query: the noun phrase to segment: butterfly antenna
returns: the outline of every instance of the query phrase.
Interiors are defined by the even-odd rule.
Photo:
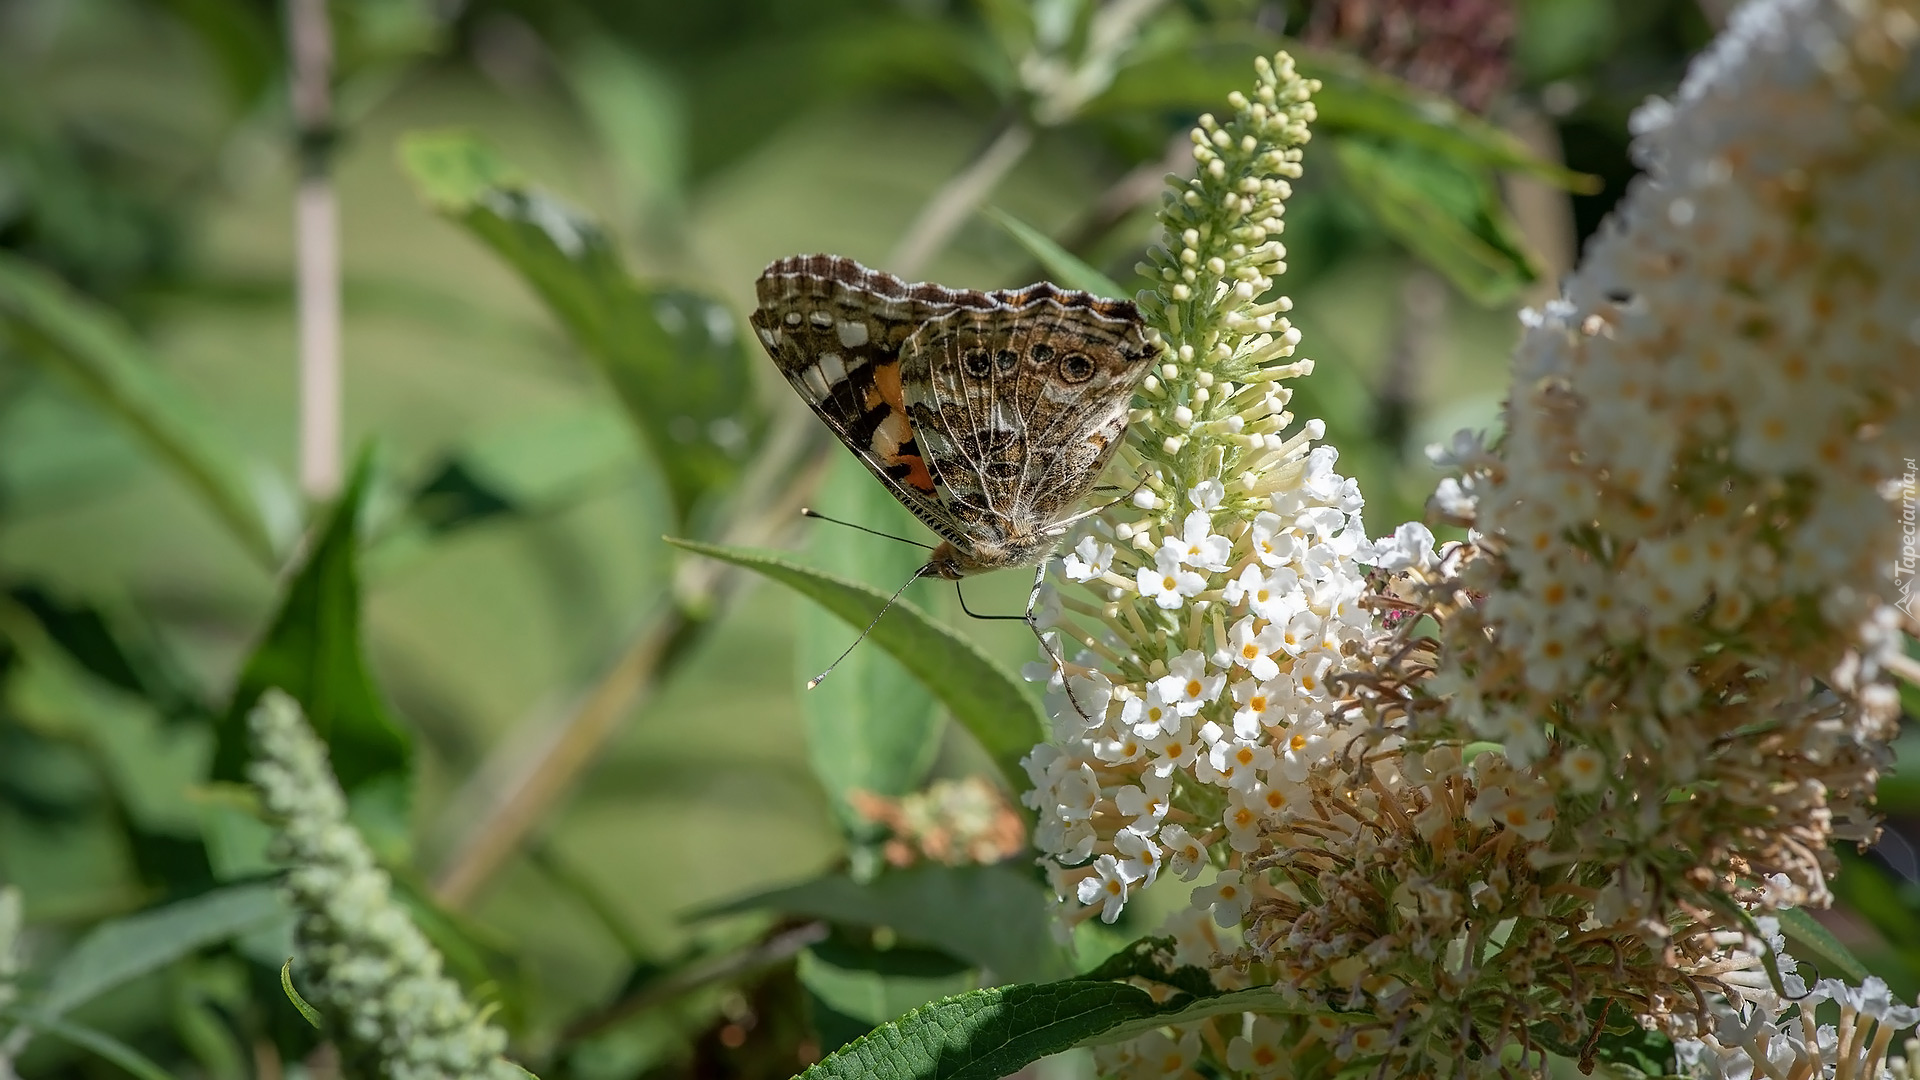
[[[919,568],[895,591],[852,644],[824,670],[805,684],[806,689],[810,690],[818,686],[871,632],[880,620],[901,596],[907,587],[929,571],[929,566],[924,565]]]
[[[855,529],[873,535],[901,542],[927,550],[932,550],[931,546],[918,541],[877,530],[822,514],[810,508],[803,507],[800,512],[804,516]]]

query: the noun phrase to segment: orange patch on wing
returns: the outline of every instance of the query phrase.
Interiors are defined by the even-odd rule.
[[[924,460],[919,454],[901,451],[913,438],[912,426],[903,409],[896,408],[880,424],[875,432],[872,449],[879,461],[887,467],[905,466],[908,470],[903,482],[924,493],[933,494],[935,486]],[[898,386],[897,375],[894,384]]]
[[[882,401],[903,418],[906,411],[900,371],[900,360],[875,365],[873,388],[870,392],[867,404],[870,409]],[[879,401],[871,400],[877,394]]]
[[[903,479],[905,483],[926,494],[932,495],[936,490],[934,482],[924,461],[919,455],[898,455],[894,462],[907,465],[909,469],[908,475]]]

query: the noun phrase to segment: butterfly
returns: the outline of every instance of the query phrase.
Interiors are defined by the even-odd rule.
[[[1157,355],[1134,304],[1040,283],[1019,289],[987,292],[908,282],[837,255],[801,255],[774,261],[758,279],[754,329],[781,373],[828,427],[905,506],[942,539],[920,574],[954,580],[982,572],[1042,563],[1081,516],[1074,513],[1123,440],[1132,396]]]

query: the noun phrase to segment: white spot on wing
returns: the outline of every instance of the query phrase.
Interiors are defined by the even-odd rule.
[[[768,328],[758,328],[758,335],[768,349],[777,347],[777,336],[776,332]]]
[[[808,367],[802,373],[802,379],[808,391],[817,399],[825,399],[829,394],[829,387],[825,378],[818,367]]]
[[[833,318],[831,314],[823,310],[815,310],[809,314],[808,318],[815,325],[824,328],[833,325]]]
[[[785,322],[791,326],[799,326],[803,320],[803,316],[798,312],[790,311],[785,316]]]
[[[835,385],[845,380],[847,371],[840,354],[829,352],[818,354],[816,362],[821,373],[827,384]]]
[[[837,333],[842,344],[849,348],[856,348],[867,344],[869,340],[869,328],[864,322],[842,321],[837,324]]]

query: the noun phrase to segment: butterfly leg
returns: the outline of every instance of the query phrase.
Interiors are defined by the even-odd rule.
[[[1049,560],[1042,560],[1037,570],[1023,618],[1040,643],[1054,669],[1059,672],[1068,701],[1075,711],[1087,725],[1092,726],[1100,723],[1082,707],[1074,694],[1064,658],[1040,629],[1037,621],[1036,610],[1045,582],[1046,572]]]

